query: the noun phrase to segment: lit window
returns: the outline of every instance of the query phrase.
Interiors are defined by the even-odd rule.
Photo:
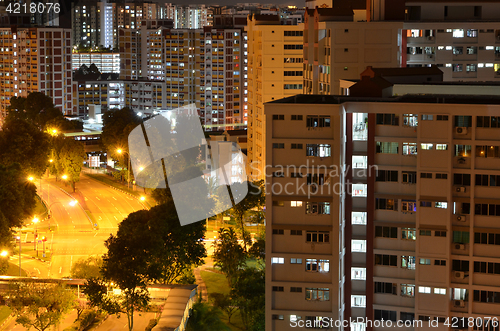
[[[366,307],[366,296],[362,295],[351,295],[351,307]]]
[[[429,287],[419,286],[419,293],[431,293],[431,287]]]
[[[366,280],[366,268],[351,268],[351,279],[356,280]]]
[[[280,257],[273,257],[272,260],[272,264],[284,264],[284,258]]]
[[[301,207],[302,205],[302,201],[291,201],[291,207]]]
[[[447,202],[435,202],[435,208],[438,208],[447,209]]]
[[[464,30],[462,29],[453,29],[453,37],[456,38],[463,38],[465,35]]]
[[[446,295],[446,289],[444,288],[434,288],[434,294]]]
[[[351,245],[352,252],[366,252],[366,240],[352,240]]]
[[[424,150],[432,150],[433,148],[433,144],[427,143],[422,143],[421,145],[421,149]]]

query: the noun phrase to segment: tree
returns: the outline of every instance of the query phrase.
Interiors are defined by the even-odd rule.
[[[81,170],[83,166],[83,162],[86,157],[85,151],[83,143],[82,143],[71,138],[64,138],[63,141],[62,146],[59,152],[58,157],[58,162],[61,166],[64,172],[68,177],[68,181],[70,181],[74,192],[75,192],[75,183],[80,180],[80,176]]]
[[[238,242],[238,239],[233,228],[221,228],[218,233],[218,238],[214,243],[214,252],[213,256],[214,264],[220,267],[222,271],[226,276],[230,284],[233,282],[239,268],[243,267],[246,257],[244,250]]]
[[[16,163],[11,165],[4,165],[0,163],[0,250],[9,250],[12,246],[12,233],[11,229],[15,227],[21,227],[24,219],[32,216],[35,204],[36,188],[32,183],[27,180],[27,174],[21,170],[20,165]],[[0,268],[0,273],[6,272],[7,259],[1,259],[3,268]]]
[[[50,147],[48,134],[42,132],[34,125],[25,120],[19,119],[7,119],[4,124],[0,136],[0,164],[8,165],[14,163],[19,163],[23,171],[32,176],[39,177],[44,173],[48,165]]]
[[[102,275],[100,273],[100,269],[103,263],[102,257],[98,256],[91,256],[86,259],[80,259],[72,265],[71,270],[71,278],[82,279],[98,278]]]
[[[110,307],[109,302],[105,300],[103,287],[106,282],[113,282],[122,292],[122,298],[119,302],[120,310],[126,313],[129,321],[129,330],[133,329],[133,312],[144,308],[149,299],[147,285],[152,282],[171,283],[194,265],[200,265],[206,255],[205,245],[199,240],[205,232],[205,225],[201,222],[184,226],[180,225],[173,202],[156,206],[149,210],[142,210],[131,214],[120,224],[116,235],[111,235],[105,244],[109,251],[103,258],[102,274],[104,280],[88,282],[96,289],[94,297],[101,298],[93,301],[102,306]]]
[[[235,218],[237,222],[237,226],[240,233],[240,237],[243,241],[243,247],[245,252],[247,252],[247,248],[250,244],[251,240],[250,234],[246,230],[244,224],[244,216],[246,212],[256,207],[260,211],[262,206],[265,204],[264,180],[254,182],[235,183],[230,186],[231,192],[241,191],[241,185],[247,185],[248,193],[242,201],[236,204],[233,202],[233,206],[230,210],[226,211]]]
[[[186,330],[189,331],[205,331],[222,330],[220,331],[228,330],[227,326],[220,319],[221,315],[221,311],[215,307],[203,302],[199,301],[193,305],[190,311],[190,317],[189,317]]]
[[[265,298],[265,271],[253,268],[248,268],[239,271],[231,289],[230,293],[235,299],[238,305],[243,323],[248,331],[252,325],[261,325],[264,323],[260,320],[264,316]]]
[[[232,296],[228,294],[218,293],[210,293],[209,296],[213,302],[213,305],[226,313],[228,317],[228,322],[231,323],[230,319],[237,310],[238,309],[237,302]]]
[[[108,283],[100,278],[90,278],[86,280],[85,286],[82,292],[84,293],[87,299],[90,306],[95,307],[110,314],[115,314],[120,312],[121,308],[119,303],[113,295],[108,294]]]
[[[47,330],[51,326],[57,325],[61,320],[64,314],[68,312],[73,307],[75,300],[73,292],[66,290],[63,284],[55,283],[38,283],[28,281],[21,283],[16,283],[12,284],[9,294],[8,305],[17,315],[16,322],[22,325],[28,329],[32,327],[39,331]]]
[[[12,97],[10,101],[10,106],[7,107],[8,113],[6,121],[13,119],[20,119],[25,120],[38,127],[40,130],[44,130],[48,121],[58,118],[63,118],[62,112],[54,106],[52,98],[41,92],[32,92],[26,97]]]
[[[116,111],[110,110],[103,114],[103,129],[101,137],[103,144],[108,152],[114,154],[118,148],[128,151],[128,136],[133,129],[143,121],[134,111],[126,107]],[[123,160],[125,160],[125,153],[123,153]],[[123,165],[128,163],[124,161]]]

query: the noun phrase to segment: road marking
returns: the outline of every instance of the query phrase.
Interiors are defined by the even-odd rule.
[[[35,267],[34,270],[35,270],[39,273],[37,274],[41,274],[41,273],[39,269]]]
[[[115,209],[119,211],[119,210],[116,206]]]
[[[112,198],[115,200],[118,200],[113,196]]]
[[[97,234],[97,231],[94,235],[95,238],[98,233]]]
[[[99,220],[102,220],[102,218],[103,217],[99,216]]]
[[[115,216],[114,215],[115,220],[117,220],[119,219]]]
[[[86,197],[83,198],[85,199],[83,200],[88,201],[88,198]]]
[[[61,275],[62,271],[62,265],[59,269],[59,272]]]
[[[96,195],[96,199],[99,200],[101,200],[97,197]]]

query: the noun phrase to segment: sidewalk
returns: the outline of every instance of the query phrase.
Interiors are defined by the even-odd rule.
[[[202,295],[201,296],[203,302],[208,302],[208,294],[206,285],[201,276],[201,271],[204,271],[207,267],[206,265],[202,265],[202,266],[195,268],[193,272],[194,272],[196,283],[198,286],[198,293]]]

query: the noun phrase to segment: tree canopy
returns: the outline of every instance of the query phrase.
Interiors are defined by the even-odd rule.
[[[107,282],[113,282],[122,292],[123,299],[118,302],[119,310],[126,313],[129,320],[129,329],[133,330],[133,312],[145,306],[149,299],[147,288],[148,283],[172,283],[194,265],[200,265],[206,255],[205,245],[199,239],[203,237],[205,230],[205,224],[200,222],[184,226],[180,225],[173,202],[168,202],[148,210],[143,210],[132,213],[124,220],[120,224],[116,235],[111,235],[105,244],[109,252],[103,257],[102,280],[90,280],[88,283],[95,305],[100,305],[111,310],[116,308],[105,296],[102,287]]]
[[[9,294],[9,298],[6,304],[17,314],[16,322],[22,325],[28,329],[32,327],[38,331],[42,331],[46,330],[50,327],[59,324],[64,314],[68,312],[75,304],[75,297],[73,292],[66,290],[64,285],[56,283],[37,283],[29,282],[17,283],[12,284]]]
[[[4,124],[0,136],[0,163],[6,165],[18,163],[25,172],[29,175],[37,177],[41,176],[45,171],[48,165],[50,146],[49,135],[41,131],[34,125],[25,120],[19,119],[8,119]]]
[[[103,262],[102,257],[98,256],[90,256],[85,259],[80,259],[74,263],[71,268],[71,278],[82,279],[99,278],[101,275],[100,270],[102,267]]]
[[[77,121],[70,121],[64,118],[63,113],[57,108],[53,104],[52,98],[41,92],[32,92],[26,97],[12,97],[10,100],[10,104],[7,108],[8,112],[6,122],[13,119],[19,119],[27,121],[44,131],[49,127],[53,127],[59,130],[69,130],[82,128],[82,123]]]
[[[142,123],[142,119],[134,111],[126,107],[119,110],[109,110],[103,114],[103,131],[101,136],[102,142],[109,153],[116,154],[116,150],[119,148],[128,151],[128,137],[131,131],[138,125]]]
[[[222,271],[226,276],[230,284],[233,282],[239,268],[243,267],[246,257],[244,250],[238,242],[238,239],[233,228],[221,228],[218,233],[218,238],[214,243],[214,252],[213,257],[215,265],[220,267]]]
[[[57,156],[57,161],[60,165],[61,169],[68,178],[68,180],[71,184],[74,192],[75,192],[75,183],[80,180],[80,175],[83,164],[86,157],[85,150],[83,143],[75,140],[71,138],[62,138],[62,143]]]

